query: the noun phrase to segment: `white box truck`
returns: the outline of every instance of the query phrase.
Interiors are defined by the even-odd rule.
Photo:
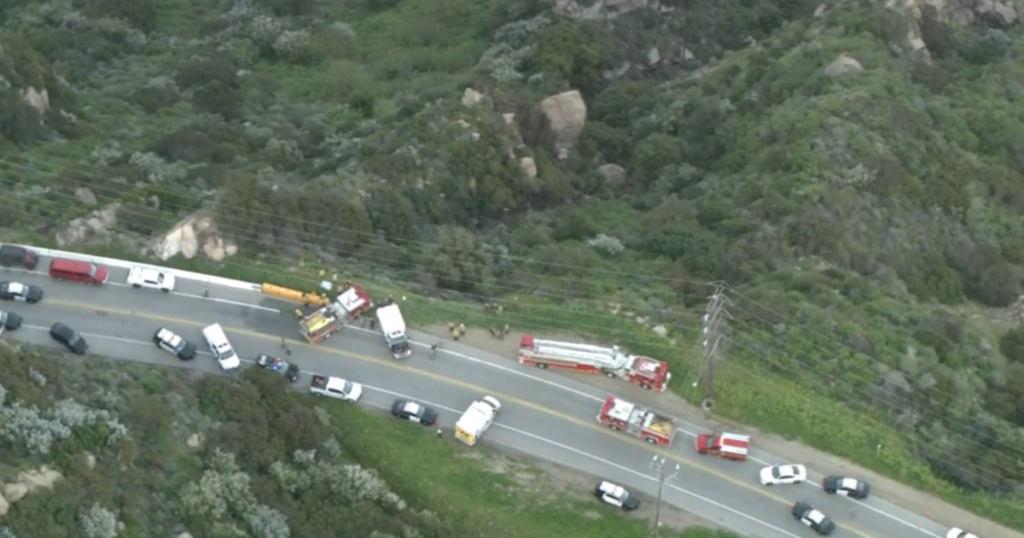
[[[376,315],[379,329],[384,337],[387,344],[394,359],[401,359],[409,357],[412,352],[411,347],[406,330],[404,319],[397,304],[392,303],[377,308]]]
[[[459,419],[455,427],[455,437],[470,446],[474,446],[491,425],[501,408],[500,402],[492,396],[484,396],[481,400],[475,401]]]

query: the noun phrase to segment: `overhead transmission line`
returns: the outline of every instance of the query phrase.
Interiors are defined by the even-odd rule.
[[[706,368],[706,372],[713,374],[711,370],[713,369],[713,362],[707,360],[705,368]],[[604,316],[617,321],[621,321],[622,318],[611,316]],[[464,296],[473,296],[475,295],[463,292],[455,292]],[[421,242],[413,242],[421,245],[425,245],[429,246],[429,243]],[[62,195],[69,199],[74,199],[74,197],[70,195]],[[534,317],[534,320],[544,321],[544,318],[540,318]],[[226,229],[232,229],[232,226],[225,226],[221,225]],[[600,329],[600,327],[590,326],[590,328],[595,329]],[[360,258],[360,255],[357,254],[352,257]],[[619,272],[618,274],[624,275],[628,275],[628,273],[623,273]],[[658,347],[667,347],[663,345],[660,345],[654,344]],[[295,241],[295,243],[300,244],[305,244],[299,241]],[[484,298],[486,297],[477,295],[476,297]],[[377,237],[381,237],[379,235],[375,234],[373,235]],[[710,382],[709,384],[709,388],[713,386]],[[649,341],[644,344],[650,345]],[[719,343],[721,342],[721,339],[718,339]],[[468,252],[469,251],[461,250],[464,252]],[[717,349],[716,345],[713,349]],[[699,284],[705,284],[704,282]],[[547,321],[553,321],[548,319]],[[632,275],[635,276],[640,276],[638,275]]]

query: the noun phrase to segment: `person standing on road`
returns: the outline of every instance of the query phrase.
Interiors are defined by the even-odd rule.
[[[443,434],[443,430],[442,427],[439,426],[437,429],[437,436],[438,438],[442,438]]]
[[[431,345],[429,355],[429,357],[432,361],[436,357],[439,346],[440,345],[436,343]]]

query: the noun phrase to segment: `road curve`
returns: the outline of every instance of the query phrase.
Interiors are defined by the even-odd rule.
[[[484,436],[487,443],[495,443],[593,475],[615,480],[652,497],[657,494],[657,482],[649,462],[657,454],[680,466],[676,478],[666,485],[663,500],[746,535],[767,538],[809,538],[814,532],[791,519],[788,506],[799,500],[811,502],[840,524],[833,536],[844,538],[903,538],[913,536],[944,538],[946,527],[884,501],[884,490],[864,503],[824,494],[816,484],[767,488],[758,485],[757,472],[764,463],[783,463],[783,458],[754,450],[757,462],[735,463],[697,455],[692,448],[692,436],[699,427],[682,422],[673,447],[663,450],[599,426],[594,419],[607,393],[564,376],[519,365],[486,353],[443,350],[435,361],[427,357],[420,339],[418,352],[404,362],[391,360],[381,337],[374,332],[351,326],[318,347],[300,341],[291,305],[251,292],[182,279],[171,295],[123,286],[127,270],[111,267],[110,284],[99,287],[56,281],[43,274],[10,269],[0,269],[0,280],[16,280],[41,286],[47,292],[44,301],[35,305],[0,303],[0,308],[18,312],[26,319],[24,328],[10,336],[27,342],[52,345],[44,330],[59,320],[85,333],[93,353],[114,358],[220,372],[208,354],[185,364],[154,347],[150,339],[157,326],[167,326],[203,347],[200,328],[214,322],[221,323],[241,357],[252,357],[259,353],[280,354],[282,338],[288,339],[293,361],[306,371],[336,375],[364,383],[368,405],[383,407],[399,395],[430,403],[442,411],[442,423],[451,425],[470,402],[488,392],[506,404],[493,429]]]

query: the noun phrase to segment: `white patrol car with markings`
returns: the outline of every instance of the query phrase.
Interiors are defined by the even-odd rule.
[[[127,283],[135,289],[145,288],[152,289],[156,289],[166,293],[174,290],[176,281],[174,275],[155,269],[136,266],[130,269],[127,279]]]
[[[22,301],[31,304],[39,302],[43,297],[43,290],[37,286],[25,284],[18,282],[0,282],[0,300],[5,300]]]
[[[834,522],[824,514],[807,503],[803,502],[798,502],[793,505],[791,512],[794,518],[810,528],[820,535],[826,536],[830,534],[835,530],[836,526]]]
[[[869,484],[863,481],[852,478],[836,476],[828,476],[823,479],[821,486],[824,491],[829,494],[835,494],[856,499],[864,499],[868,497],[870,493],[870,488]]]
[[[182,360],[190,360],[194,358],[196,354],[196,346],[186,340],[182,337],[165,328],[160,328],[154,333],[153,340],[158,347],[168,352]]]
[[[603,502],[622,509],[625,511],[631,511],[640,507],[640,500],[629,492],[624,488],[608,481],[601,481],[596,486],[594,492],[595,496]]]

